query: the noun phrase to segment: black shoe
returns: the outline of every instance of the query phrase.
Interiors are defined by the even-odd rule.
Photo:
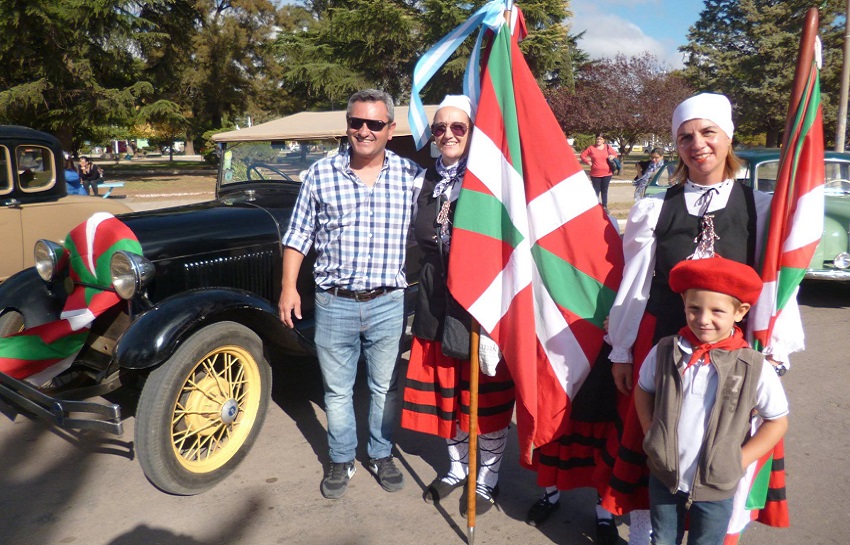
[[[426,503],[432,503],[439,506],[440,500],[444,498],[457,488],[465,485],[467,481],[464,479],[459,481],[449,482],[443,479],[449,478],[448,474],[445,478],[438,477],[429,485],[424,494],[423,498]]]
[[[404,486],[404,476],[395,465],[392,456],[379,459],[370,459],[368,468],[376,477],[380,485],[388,492],[395,492],[401,490]]]
[[[529,510],[526,517],[526,523],[532,526],[537,527],[543,524],[549,517],[553,513],[560,507],[560,498],[554,502],[550,502],[550,498],[558,493],[557,491],[550,493],[546,494],[534,504],[532,506]]]
[[[495,504],[495,500],[499,493],[499,489],[498,484],[492,488],[479,484],[476,487],[476,516],[482,515],[491,509]],[[460,500],[460,513],[463,518],[467,518],[468,502],[468,494],[466,486]]]
[[[614,518],[608,519],[601,519],[597,517],[596,522],[596,539],[595,543],[598,545],[617,545],[619,538],[618,532]]]
[[[330,499],[339,499],[346,493],[349,480],[354,474],[356,470],[353,461],[342,463],[335,463],[331,462],[327,472],[321,483],[320,489],[324,497]]]

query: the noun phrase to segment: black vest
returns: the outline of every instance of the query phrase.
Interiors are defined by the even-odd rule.
[[[447,313],[457,318],[466,325],[471,323],[469,316],[451,297],[446,287],[448,264],[448,256],[443,254],[439,236],[441,227],[436,220],[439,210],[447,196],[433,197],[433,191],[440,177],[432,166],[427,170],[421,191],[417,201],[417,213],[413,227],[414,235],[422,252],[422,262],[416,308],[412,328],[413,335],[425,340],[441,340],[443,335],[443,326]],[[449,221],[453,223],[456,201],[450,205]]]
[[[655,231],[656,245],[655,268],[646,310],[657,318],[653,345],[664,336],[676,334],[686,323],[681,296],[670,289],[668,283],[669,272],[676,264],[694,253],[701,225],[701,218],[688,213],[684,195],[684,183],[667,190]],[[726,208],[710,213],[714,216],[715,233],[720,237],[715,242],[715,252],[723,257],[751,265],[755,265],[755,252],[757,221],[753,189],[736,182],[733,185]]]

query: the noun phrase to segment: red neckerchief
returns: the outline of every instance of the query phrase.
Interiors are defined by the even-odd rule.
[[[704,364],[710,364],[710,351],[716,349],[732,350],[741,348],[745,348],[749,346],[743,335],[742,329],[735,325],[732,334],[728,337],[720,341],[713,343],[702,343],[689,328],[686,326],[679,330],[679,335],[689,342],[693,348],[693,352],[689,362],[682,371],[683,376],[688,368],[697,363],[700,359],[704,358]]]

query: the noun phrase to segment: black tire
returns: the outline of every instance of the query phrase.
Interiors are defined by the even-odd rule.
[[[25,329],[25,322],[22,314],[16,311],[9,311],[0,316],[0,338],[9,336],[14,334],[19,333]]]
[[[172,357],[152,372],[145,382],[137,407],[135,429],[135,450],[147,478],[159,489],[177,495],[192,495],[206,491],[227,477],[246,455],[262,428],[271,394],[271,370],[264,356],[262,341],[254,332],[234,322],[222,322],[203,328],[184,341]]]

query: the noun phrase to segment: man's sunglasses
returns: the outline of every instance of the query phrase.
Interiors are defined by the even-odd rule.
[[[466,135],[468,128],[466,124],[458,122],[453,122],[448,127],[456,137],[462,137]],[[431,131],[434,136],[438,138],[443,136],[447,132],[447,123],[436,123],[431,126]]]
[[[378,120],[366,119],[355,117],[349,117],[347,120],[349,129],[360,130],[365,123],[369,130],[375,132],[381,132],[388,123],[388,122]]]

